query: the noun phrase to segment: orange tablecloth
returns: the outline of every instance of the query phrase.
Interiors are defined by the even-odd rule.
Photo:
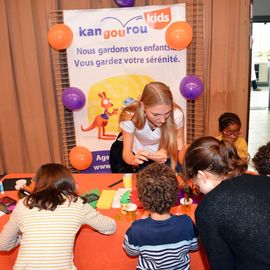
[[[78,270],[129,270],[136,269],[137,258],[132,258],[127,256],[122,247],[123,238],[126,231],[132,222],[126,219],[125,215],[121,214],[120,209],[111,209],[109,210],[98,210],[102,213],[115,219],[117,223],[117,230],[115,234],[107,236],[97,233],[87,226],[82,227],[77,237],[74,250],[74,260]],[[123,182],[111,188],[107,187],[111,184],[122,178],[122,174],[74,174],[79,194],[81,194],[92,189],[97,188],[100,190],[107,189],[116,189],[123,187]],[[191,270],[207,270],[208,268],[204,252],[200,250],[195,252],[190,253],[191,259]],[[9,252],[0,252],[0,270],[10,270],[16,259],[18,248],[17,248]],[[180,214],[184,213],[188,215],[194,220],[194,210],[196,209],[196,205],[182,206],[174,207],[171,211],[175,214]],[[31,174],[9,174],[4,178],[20,178],[34,176]],[[9,215],[0,216],[0,230],[2,230],[3,225],[8,221]],[[0,195],[2,197],[7,195],[15,199],[18,199],[16,191],[7,191],[4,195]],[[142,214],[142,210],[138,210],[138,217]],[[133,184],[135,181],[135,175],[133,175]]]

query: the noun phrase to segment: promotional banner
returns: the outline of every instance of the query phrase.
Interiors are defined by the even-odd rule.
[[[86,98],[86,102],[82,109],[73,111],[76,140],[76,145],[88,148],[93,156],[93,163],[87,171],[97,173],[110,172],[109,159],[109,149],[119,132],[118,119],[121,109],[139,97],[145,85],[152,81],[160,81],[168,85],[173,93],[175,102],[182,107],[184,112],[186,111],[186,101],[180,93],[179,88],[180,81],[186,76],[186,49],[180,50],[174,50],[169,48],[165,40],[166,28],[175,21],[185,21],[185,4],[164,6],[152,6],[89,10],[64,10],[64,23],[73,30],[73,40],[71,45],[67,50],[68,67],[70,86],[82,90]]]

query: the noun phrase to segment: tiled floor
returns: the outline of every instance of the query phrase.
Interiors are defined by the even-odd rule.
[[[250,113],[249,130],[248,151],[250,155],[251,159],[257,151],[260,146],[266,144],[270,139],[270,110],[268,110],[269,87],[263,87],[259,86],[263,91],[251,91],[250,106]],[[250,162],[250,169],[252,169],[252,162]]]

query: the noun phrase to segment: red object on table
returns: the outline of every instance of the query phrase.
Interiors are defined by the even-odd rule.
[[[77,236],[74,251],[74,261],[78,270],[86,270],[90,269],[97,270],[103,270],[107,269],[114,270],[127,270],[136,269],[137,257],[128,257],[122,247],[123,240],[125,232],[131,224],[131,221],[127,219],[125,215],[121,214],[120,209],[110,209],[108,210],[97,210],[102,213],[115,219],[117,223],[117,230],[115,234],[109,236],[100,234],[93,230],[88,226],[83,226]],[[90,190],[97,188],[101,191],[104,189],[109,189],[116,190],[123,187],[123,183],[122,182],[110,188],[108,186],[113,183],[122,178],[123,174],[74,174],[79,194],[82,194]],[[191,261],[191,270],[207,270],[209,269],[205,255],[203,251],[201,250],[190,253]],[[18,252],[18,248],[8,252],[0,252],[0,270],[11,270],[16,258]],[[188,206],[177,206],[172,209],[172,213],[177,214],[188,214],[194,221],[194,210],[197,208],[195,204]],[[18,193],[15,191],[8,191],[0,197],[9,196],[14,199],[18,200]],[[32,177],[34,174],[10,174],[5,176],[5,178],[24,177]],[[5,214],[0,219],[0,230],[2,230],[3,226],[9,219],[9,215]],[[139,218],[144,214],[144,210],[138,209],[137,214],[137,218]],[[133,184],[135,187],[136,176],[133,174]]]
[[[134,188],[131,193],[131,198],[130,196],[131,202],[136,204],[138,208],[142,208],[143,207],[138,197],[138,193],[137,189]]]

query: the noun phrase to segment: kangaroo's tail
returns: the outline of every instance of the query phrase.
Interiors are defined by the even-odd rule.
[[[82,124],[81,126],[81,130],[85,132],[88,131],[89,131],[95,128],[96,126],[97,128],[97,124],[95,120],[94,120],[92,124],[88,127],[87,128],[83,128]]]

